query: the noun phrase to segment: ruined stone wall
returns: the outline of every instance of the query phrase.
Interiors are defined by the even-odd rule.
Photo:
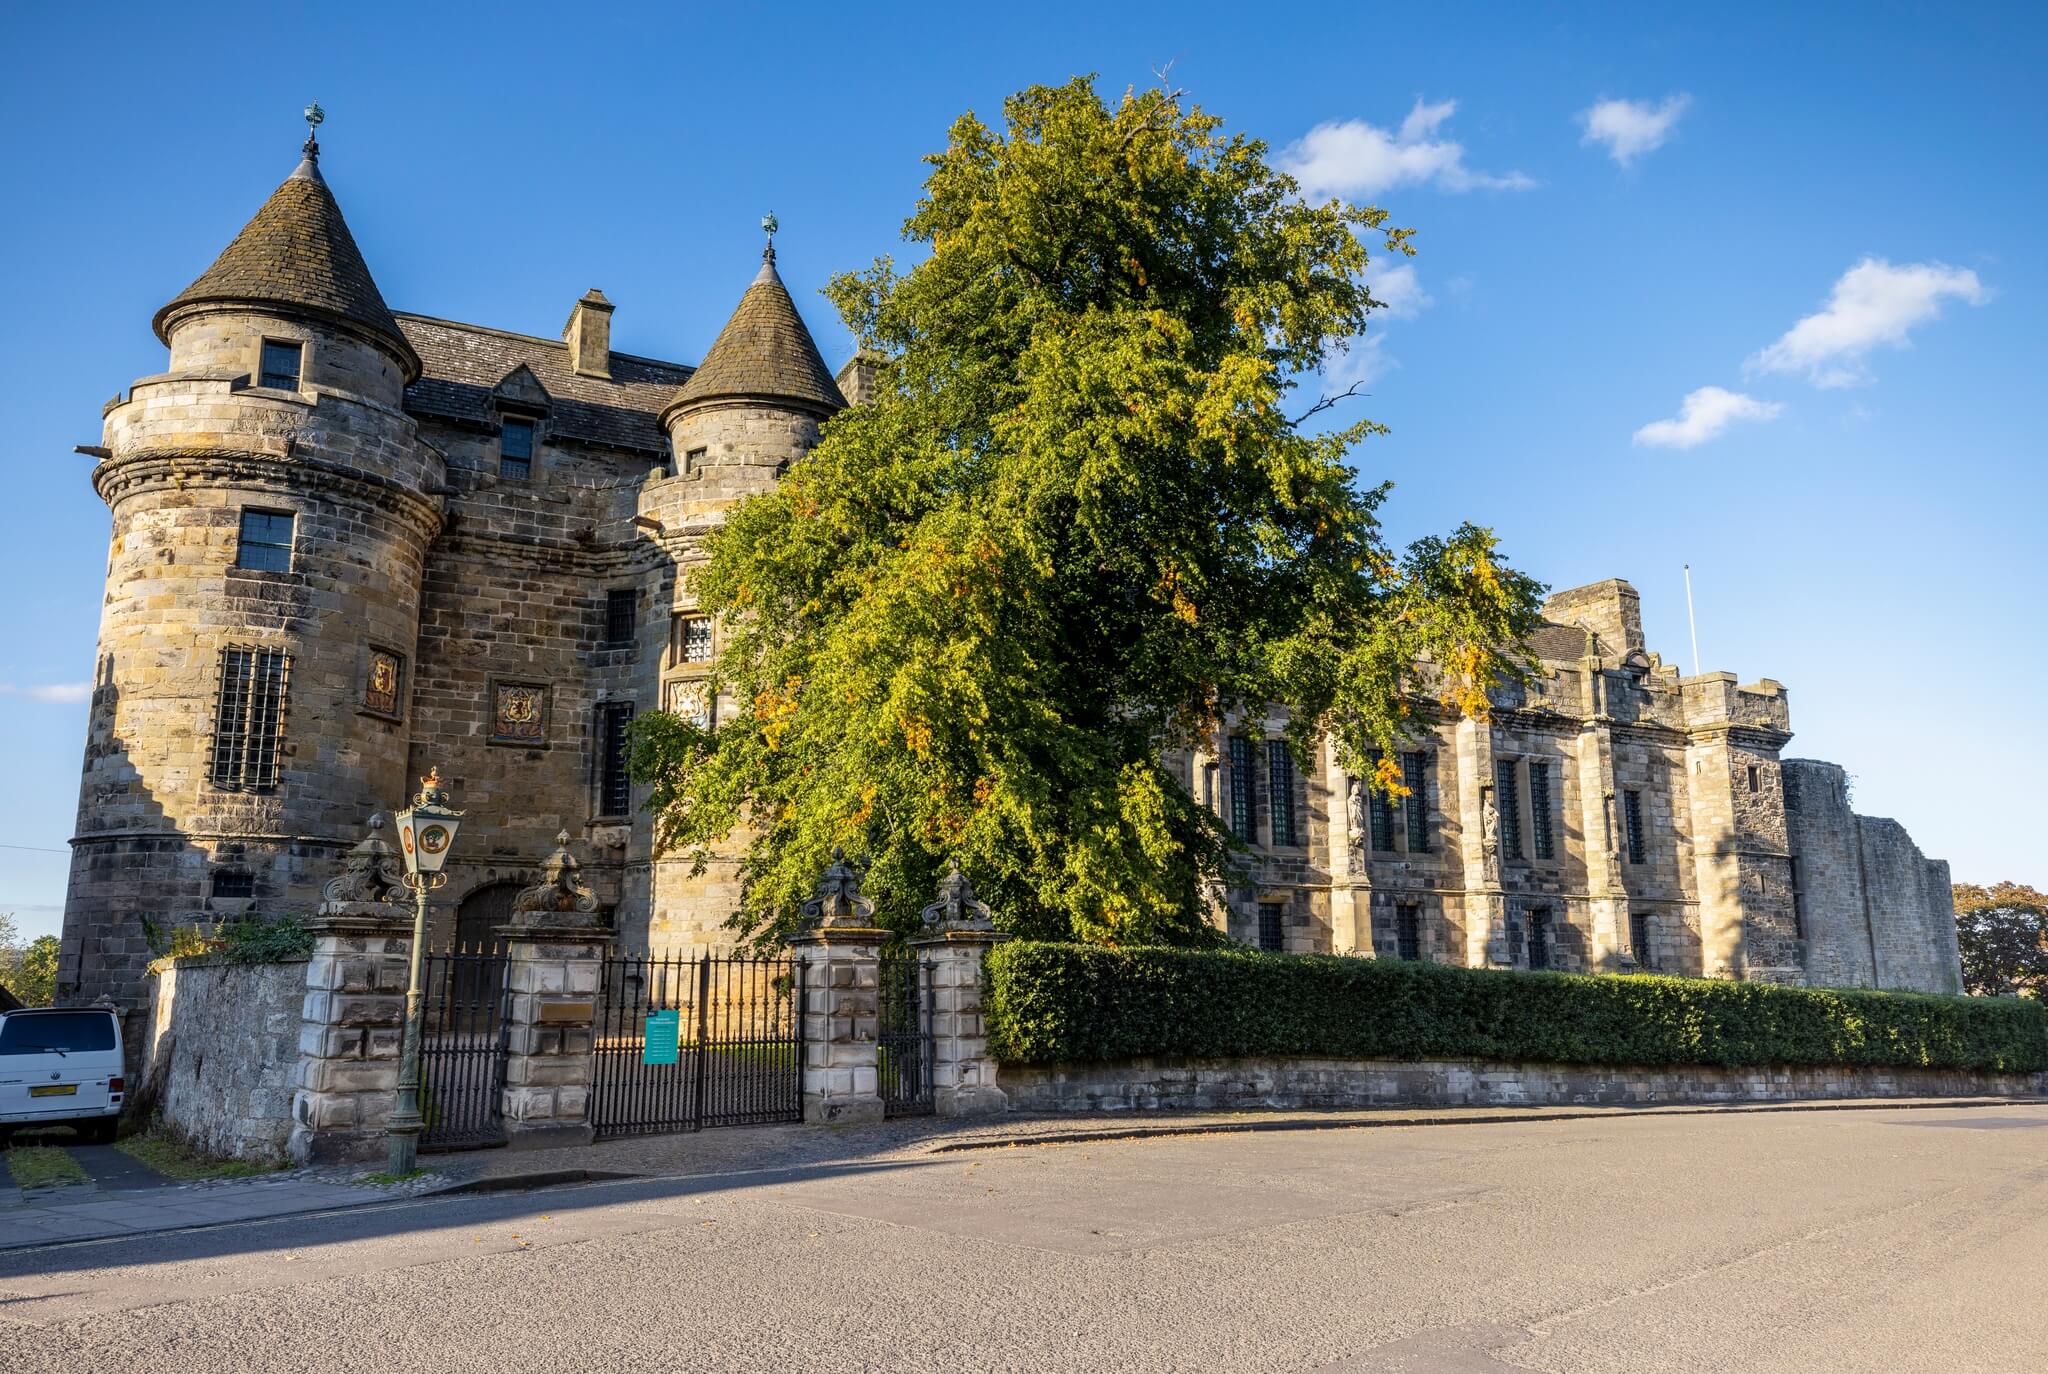
[[[1857,816],[1850,807],[1846,772],[1838,765],[1812,760],[1787,760],[1783,765],[1790,846],[1795,859],[1808,980],[1819,985],[1962,992],[1949,872],[1946,863],[1927,860],[1897,821]]]

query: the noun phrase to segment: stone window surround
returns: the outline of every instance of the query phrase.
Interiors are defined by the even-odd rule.
[[[1555,789],[1564,772],[1560,759],[1548,754],[1511,755],[1496,753],[1496,785],[1501,778],[1503,764],[1515,790],[1512,802],[1506,797],[1496,797],[1497,813],[1501,822],[1500,855],[1503,862],[1527,868],[1540,867],[1553,871],[1562,869],[1566,847],[1557,842],[1556,828],[1561,810]],[[1526,765],[1532,762],[1544,763],[1549,766],[1551,794],[1547,811],[1552,830],[1549,857],[1538,857],[1536,821],[1537,810],[1533,776]],[[1511,819],[1515,825],[1514,844],[1510,844],[1506,830]]]
[[[486,704],[491,731],[484,741],[487,745],[496,747],[541,750],[550,748],[553,723],[552,683],[521,677],[491,675],[487,679]],[[501,736],[496,731],[498,689],[502,686],[532,687],[540,692],[542,705],[542,731],[540,738],[532,739]]]
[[[306,338],[280,334],[265,334],[256,336],[249,343],[247,385],[249,389],[261,391],[268,395],[306,401],[312,389],[310,383],[317,355],[317,342],[309,333]],[[263,349],[266,344],[295,346],[301,351],[297,388],[286,389],[264,386],[263,381]]]
[[[666,666],[672,669],[685,667],[706,668],[716,658],[718,634],[716,618],[705,614],[694,607],[677,607],[671,609],[669,641]],[[704,621],[707,627],[706,639],[708,652],[702,660],[685,657],[686,637],[685,623],[692,621]]]
[[[407,655],[387,645],[366,641],[360,650],[356,675],[355,709],[357,714],[373,719],[392,722],[403,722],[408,686],[407,676],[409,664]],[[397,711],[385,712],[367,705],[364,698],[367,690],[369,666],[372,656],[378,653],[387,654],[398,663],[399,678],[396,688]]]
[[[292,395],[301,395],[306,391],[311,359],[311,346],[309,340],[275,336],[261,336],[256,342],[254,363],[250,374],[254,388]],[[274,347],[294,351],[298,356],[295,385],[288,387],[274,387],[269,384],[265,367],[265,350]]]
[[[590,824],[618,823],[631,820],[634,783],[622,760],[621,767],[625,774],[623,781],[627,804],[624,810],[613,811],[606,808],[610,762],[608,751],[610,722],[616,715],[623,713],[622,731],[638,715],[635,702],[628,696],[601,695],[592,706],[589,717],[591,810]]]
[[[541,478],[544,466],[542,461],[543,449],[546,439],[546,413],[540,410],[513,402],[497,401],[495,405],[497,452],[492,474],[500,482],[536,483]],[[531,429],[531,448],[527,460],[527,474],[522,477],[506,477],[504,473],[503,432],[507,422],[527,424]]]
[[[235,536],[234,547],[228,570],[237,575],[260,578],[290,578],[299,575],[300,570],[297,562],[298,510],[260,505],[236,505]],[[287,567],[281,569],[246,566],[241,561],[245,543],[244,532],[245,517],[251,514],[288,518],[291,522],[291,537],[286,546]],[[276,548],[274,543],[264,543],[258,547]]]

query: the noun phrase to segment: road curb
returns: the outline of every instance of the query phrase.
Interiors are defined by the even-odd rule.
[[[629,1172],[582,1169],[563,1169],[527,1173],[487,1176],[452,1184],[446,1187],[425,1190],[415,1196],[421,1197],[446,1197],[535,1190],[578,1183],[631,1181],[655,1176]]]
[[[1125,1126],[937,1143],[925,1153],[940,1154],[1030,1146],[1160,1138],[1192,1135],[1556,1122],[1586,1120],[1621,1120],[1645,1117],[1847,1111],[1982,1108],[2048,1104],[2048,1097],[2003,1097],[1936,1100],[1891,1101],[1880,1099],[1768,1103],[1618,1105],[1593,1109],[1524,1109],[1453,1116],[1423,1113],[1359,1119],[1326,1119],[1291,1117],[1285,1119]]]

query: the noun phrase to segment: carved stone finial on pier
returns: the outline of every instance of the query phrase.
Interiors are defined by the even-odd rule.
[[[950,859],[948,874],[940,882],[937,901],[923,909],[922,921],[926,930],[935,932],[956,931],[990,931],[994,929],[991,911],[987,904],[977,900],[956,856]]]
[[[835,846],[831,862],[820,879],[815,896],[802,905],[802,928],[809,929],[821,927],[863,928],[871,926],[874,903],[861,892],[861,872],[846,862],[843,848]]]
[[[370,816],[367,836],[350,850],[343,872],[327,883],[324,889],[321,915],[357,914],[354,909],[404,905],[409,899],[405,890],[398,852],[381,834],[386,818],[381,813]]]
[[[556,836],[556,848],[544,862],[542,881],[521,890],[512,901],[511,923],[520,926],[599,926],[599,905],[593,893],[580,880],[580,862],[568,851],[569,833],[565,829]]]

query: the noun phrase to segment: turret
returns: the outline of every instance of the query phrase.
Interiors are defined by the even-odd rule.
[[[701,559],[701,541],[741,499],[772,488],[783,472],[816,445],[824,422],[847,404],[778,274],[771,236],[758,272],[703,361],[664,409],[660,421],[671,437],[675,472],[641,487],[638,525],[660,544],[671,572],[661,589],[678,628],[661,663],[660,705],[705,721],[724,719],[734,704],[710,699],[706,687],[720,631],[696,613],[688,593],[687,574]],[[654,866],[649,937],[657,945],[703,949],[730,944],[723,925],[739,895],[736,846],[697,873],[687,852],[661,855]],[[776,225],[771,215],[762,224],[772,237]]]
[[[153,940],[172,926],[242,912],[310,911],[333,864],[370,814],[405,793],[408,703],[422,563],[440,521],[441,466],[401,409],[403,389],[421,365],[386,306],[320,170],[318,142],[308,137],[301,161],[207,271],[156,314],[155,330],[171,351],[168,371],[140,380],[105,412],[104,453],[92,480],[112,512],[112,536],[65,928],[60,995],[79,1001],[106,995],[135,1006]]]
[[[703,361],[664,410],[660,421],[671,437],[677,477],[701,483],[694,501],[733,501],[771,486],[785,469],[817,443],[822,422],[847,404],[775,268],[774,217],[763,220],[770,235],[759,271]]]

